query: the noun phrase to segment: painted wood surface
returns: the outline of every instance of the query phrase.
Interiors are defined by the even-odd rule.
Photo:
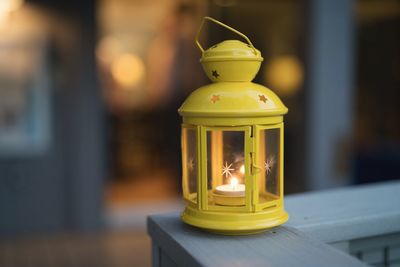
[[[153,239],[161,249],[161,257],[154,260],[162,263],[164,260],[168,266],[173,266],[171,260],[178,266],[300,266],[365,266],[364,264],[349,255],[310,237],[291,227],[279,227],[267,232],[258,235],[242,236],[226,236],[211,234],[184,224],[179,218],[178,213],[151,216],[148,222],[149,232]],[[163,260],[163,256],[167,258]]]
[[[286,225],[295,228],[320,240],[329,243],[391,233],[400,232],[400,182],[386,182],[384,183],[372,184],[368,185],[347,187],[333,190],[299,194],[285,197],[285,208],[288,212],[290,217]]]
[[[348,240],[361,240],[369,237],[389,235],[395,237],[400,231],[400,182],[383,183],[310,193],[299,194],[286,197],[285,205],[290,215],[289,223],[262,234],[236,237],[211,234],[184,224],[179,217],[179,212],[150,216],[148,220],[148,230],[153,242],[153,261],[154,266],[366,266],[345,252],[352,253],[349,243],[353,248],[356,241]],[[331,246],[324,243],[332,243],[336,245]],[[369,257],[375,256],[365,254]]]

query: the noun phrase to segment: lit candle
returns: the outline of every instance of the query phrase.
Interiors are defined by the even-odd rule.
[[[216,193],[221,195],[228,196],[232,196],[243,197],[245,194],[245,185],[243,184],[239,184],[239,183],[238,179],[234,176],[233,176],[230,181],[230,184],[226,184],[222,185],[216,187]]]

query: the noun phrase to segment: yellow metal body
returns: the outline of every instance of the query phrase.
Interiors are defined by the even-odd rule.
[[[183,118],[182,131],[183,196],[187,204],[181,218],[185,223],[217,233],[232,235],[256,233],[284,223],[289,218],[283,206],[283,116],[288,110],[274,92],[264,86],[250,82],[258,72],[262,58],[260,53],[245,35],[220,22],[206,16],[199,30],[199,35],[205,20],[210,20],[242,36],[248,43],[244,43],[236,40],[227,40],[204,51],[196,37],[196,42],[202,52],[201,62],[207,75],[214,83],[202,87],[194,91],[180,107],[179,112]],[[226,131],[243,133],[244,138],[243,159],[244,172],[243,177],[245,188],[244,196],[236,196],[230,197],[217,194],[214,188],[223,183],[221,175],[216,175],[220,170],[208,166],[212,161],[217,167],[223,164],[221,148],[224,142],[222,134]],[[273,186],[277,192],[271,193],[263,189],[263,185],[268,183],[259,163],[265,161],[265,142],[264,133],[272,128],[279,132],[279,143],[277,147],[280,157],[275,159],[277,163],[277,184]],[[189,187],[190,179],[188,169],[194,166],[188,166],[188,152],[190,145],[187,136],[189,129],[195,135],[195,158],[194,163],[196,167],[194,191],[190,191]],[[210,176],[215,177],[211,181],[207,180]],[[211,144],[207,138],[212,138]]]

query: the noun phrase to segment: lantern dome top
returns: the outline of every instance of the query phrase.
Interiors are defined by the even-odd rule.
[[[247,36],[240,32],[210,17],[204,17],[196,37],[196,43],[202,54],[200,61],[207,76],[214,82],[248,82],[252,81],[258,72],[263,59],[259,50],[257,50]],[[236,40],[226,40],[211,47],[205,50],[199,41],[199,36],[205,20],[211,21],[235,33],[243,38],[246,42],[246,43]]]
[[[249,60],[262,61],[263,59],[259,50],[258,50],[249,44],[247,44],[238,40],[226,40],[213,46],[203,52],[200,62],[213,61],[230,61],[245,60]]]
[[[259,50],[250,45],[237,40],[226,40],[204,51],[203,52],[200,61],[207,76],[214,82],[251,82],[258,72],[263,59]]]
[[[273,91],[261,85],[250,82],[225,82],[223,83],[215,83],[201,87],[193,92],[186,100],[178,110],[183,117],[234,117],[238,118],[253,117],[264,117],[284,115],[288,112],[287,108]]]

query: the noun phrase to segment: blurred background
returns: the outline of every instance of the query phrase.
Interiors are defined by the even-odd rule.
[[[180,210],[182,206],[180,198],[180,118],[176,110],[191,92],[202,85],[209,83],[199,64],[200,54],[194,43],[194,37],[202,16],[211,16],[245,33],[262,53],[264,61],[255,82],[266,85],[278,94],[289,109],[285,122],[285,190],[287,194],[396,179],[400,178],[400,2],[396,0],[247,0],[65,0],[0,0],[0,266],[150,266],[150,239],[146,236],[145,221],[148,214]],[[208,23],[203,38],[207,47],[234,36],[221,28]]]

